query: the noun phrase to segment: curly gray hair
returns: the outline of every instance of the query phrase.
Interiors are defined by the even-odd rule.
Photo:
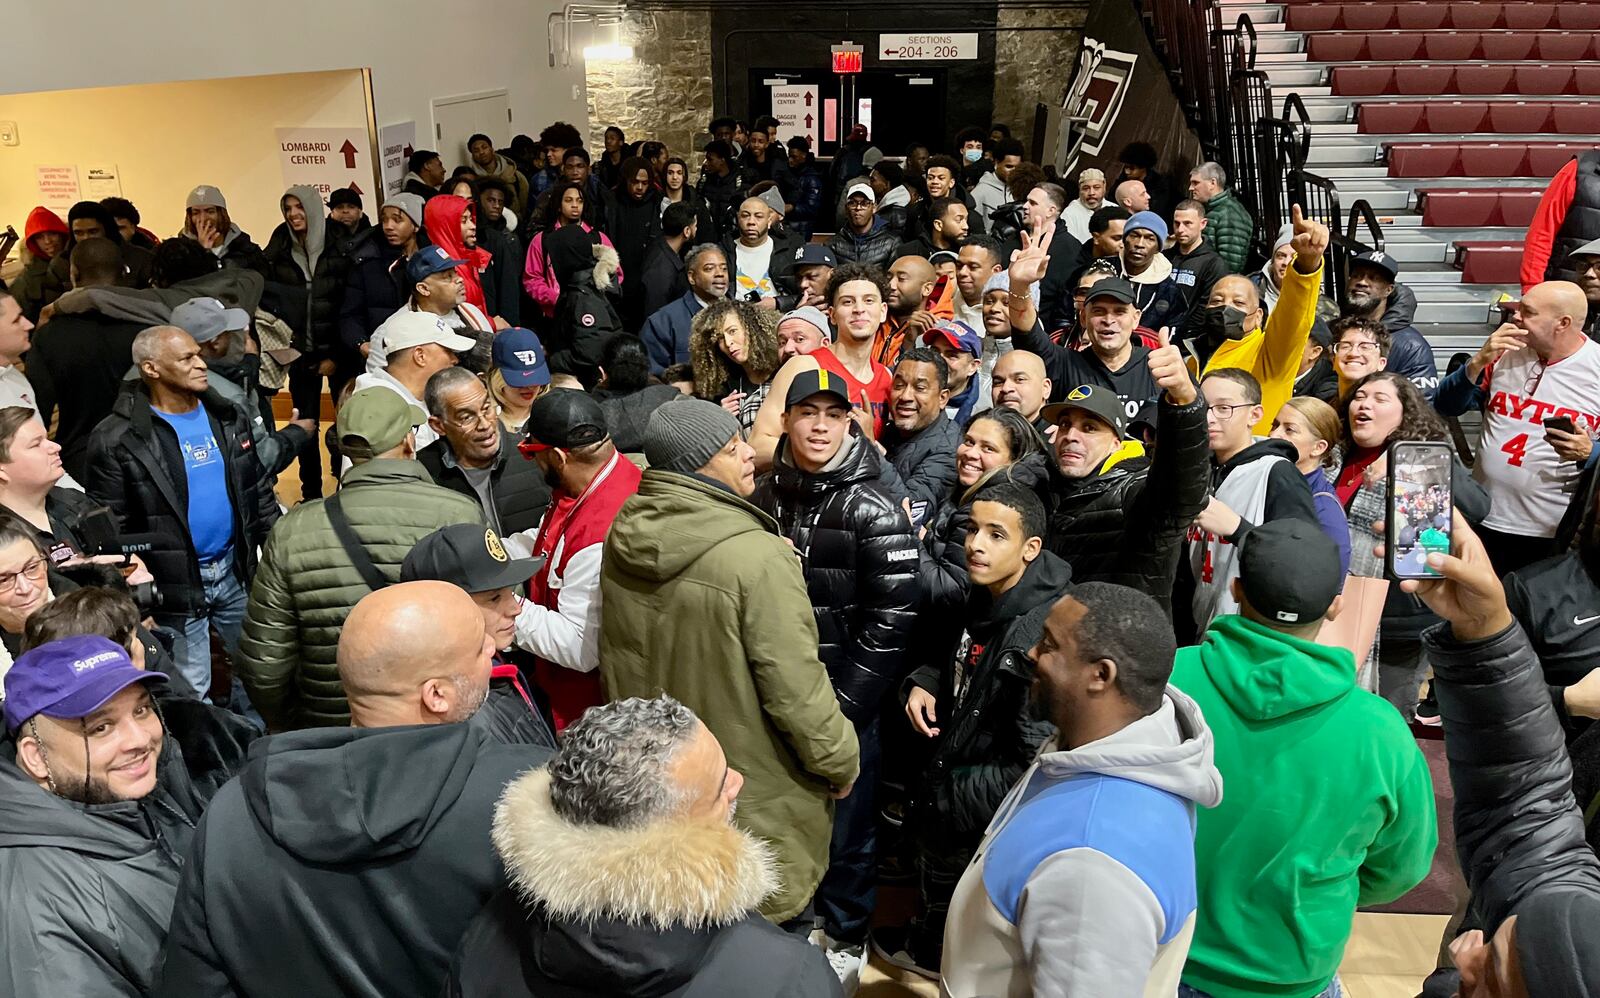
[[[675,755],[692,739],[698,723],[694,712],[668,695],[652,699],[630,698],[591,708],[563,732],[557,753],[549,764],[551,805],[568,822],[616,827],[631,827],[645,824],[677,811],[682,801],[669,773]]]
[[[698,244],[690,248],[685,255],[685,267],[691,269],[695,266],[699,257],[707,253],[714,252],[726,259],[726,253],[719,244],[709,242]]]

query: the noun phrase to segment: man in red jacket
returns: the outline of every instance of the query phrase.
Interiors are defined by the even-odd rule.
[[[1555,174],[1541,199],[1527,232],[1520,276],[1523,292],[1546,280],[1564,280],[1578,283],[1582,261],[1573,258],[1580,246],[1600,237],[1600,148],[1572,159]]]
[[[588,709],[605,701],[597,668],[600,608],[599,586],[602,546],[621,505],[638,490],[641,475],[638,467],[618,453],[610,438],[603,409],[591,395],[579,390],[553,389],[533,402],[526,425],[527,438],[518,449],[538,463],[552,489],[552,501],[536,537],[532,554],[548,560],[529,582],[528,599],[516,621],[516,645],[537,655],[535,676],[546,697],[558,732]]]

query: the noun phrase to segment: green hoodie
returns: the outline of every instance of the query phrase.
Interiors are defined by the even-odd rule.
[[[1309,998],[1324,990],[1338,970],[1357,907],[1390,902],[1418,883],[1428,871],[1438,840],[1430,769],[1400,715],[1381,698],[1355,687],[1355,665],[1350,651],[1305,642],[1234,614],[1213,621],[1200,646],[1179,649],[1171,683],[1198,702],[1215,739],[1215,760],[1227,788],[1221,805],[1199,813],[1197,833],[1198,918],[1183,981],[1218,998],[1257,996]]]

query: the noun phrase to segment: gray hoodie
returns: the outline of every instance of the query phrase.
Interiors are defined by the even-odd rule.
[[[1065,752],[1051,739],[1002,804],[953,896],[945,935],[942,994],[958,996],[1042,995],[1167,996],[1175,994],[1193,933],[1196,892],[1193,846],[1195,807],[1220,803],[1223,781],[1213,762],[1213,738],[1196,703],[1170,685],[1160,709],[1111,735]]]

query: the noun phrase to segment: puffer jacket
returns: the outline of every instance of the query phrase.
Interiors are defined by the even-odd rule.
[[[1226,263],[1231,273],[1243,273],[1254,229],[1254,223],[1248,212],[1231,189],[1225,189],[1214,196],[1205,204],[1206,236]]]
[[[592,248],[592,263],[588,268],[561,274],[562,286],[557,304],[555,329],[545,342],[552,372],[571,374],[579,378],[586,390],[594,385],[606,340],[625,331],[617,310],[618,298],[616,287],[618,264],[616,251],[607,245],[595,244]]]
[[[163,614],[189,615],[206,606],[198,559],[188,527],[188,484],[183,455],[174,428],[153,414],[148,388],[141,382],[129,382],[117,397],[111,414],[97,426],[89,439],[86,490],[90,497],[115,512],[123,533],[149,535],[152,547],[141,556],[161,589]],[[268,476],[255,454],[250,415],[209,388],[200,398],[225,459],[226,484],[234,521],[233,544],[234,573],[247,586],[256,569],[256,552],[279,517],[280,510]]]
[[[338,250],[342,227],[332,220],[317,218],[314,213],[320,208],[320,197],[315,206],[307,206],[312,215],[308,220],[307,238],[303,244],[293,238],[286,221],[275,229],[265,248],[267,283],[261,307],[287,322],[296,334],[295,347],[304,354],[322,356],[330,353],[339,342],[339,317],[351,261]],[[291,192],[311,190],[307,188],[291,188]]]
[[[963,613],[965,636],[959,635],[940,660],[913,671],[902,691],[903,703],[914,686],[934,695],[940,731],[911,802],[924,843],[953,856],[963,852],[970,855],[1002,800],[1054,729],[1029,703],[1035,667],[1025,654],[1038,640],[1050,607],[1069,591],[1074,577],[1070,566],[1051,553],[1042,551],[1012,588],[995,600],[986,587],[974,590]],[[955,662],[971,653],[977,663],[965,661],[965,688],[957,690]]]
[[[839,263],[856,262],[887,267],[901,241],[900,232],[892,227],[881,217],[875,217],[872,229],[865,235],[858,234],[847,227],[842,227],[826,242],[826,247],[835,257]]]
[[[1476,641],[1458,641],[1447,623],[1428,630],[1423,638],[1446,735],[1445,748],[1455,800],[1456,850],[1471,894],[1469,916],[1489,934],[1533,897],[1567,893],[1578,895],[1591,907],[1600,899],[1600,863],[1585,841],[1584,817],[1572,794],[1572,766],[1537,656],[1516,623],[1495,635]],[[1559,968],[1522,961],[1530,995],[1575,993],[1551,975]]]
[[[813,155],[808,153],[806,161],[799,169],[792,171],[793,183],[790,199],[794,209],[785,217],[785,224],[791,226],[805,241],[809,241],[812,233],[821,222],[823,178]]]
[[[972,504],[980,491],[996,479],[1007,479],[1034,490],[1049,509],[1053,500],[1049,459],[1045,450],[1036,450],[1010,465],[993,470],[969,487],[955,483],[950,493],[938,507],[921,539],[922,547],[919,567],[924,610],[933,619],[948,620],[966,605],[970,587],[964,548]],[[937,644],[942,647],[945,642],[938,639]]]
[[[8,739],[0,748],[0,883],[6,884],[6,902],[0,909],[0,990],[10,998],[52,998],[63,995],[137,996],[151,992],[189,844],[210,794],[192,780],[177,738],[166,737],[157,764],[157,788],[140,800],[88,805],[71,802],[38,786],[15,762],[15,745]]]
[[[334,534],[323,501],[311,501],[293,508],[268,537],[250,594],[236,668],[254,704],[273,730],[349,724],[349,712],[337,672],[336,655],[339,631],[353,606],[370,591]],[[434,484],[420,464],[407,460],[378,458],[353,467],[344,475],[338,495],[342,510],[376,567],[391,583],[398,582],[403,559],[419,539],[442,527],[459,523],[483,524],[486,519],[477,501]]]
[[[885,426],[881,441],[888,453],[890,462],[898,472],[911,501],[913,525],[922,525],[932,519],[957,483],[956,450],[962,439],[961,429],[941,412],[930,425],[907,436],[891,424]]]
[[[63,248],[70,239],[70,230],[61,217],[51,210],[41,205],[31,209],[25,224],[23,244],[28,253],[22,269],[10,283],[8,291],[17,301],[24,315],[32,322],[37,323],[40,312],[46,303],[52,258],[43,255],[34,245],[35,237],[47,233],[54,233],[63,237]]]
[[[698,476],[650,469],[643,473],[637,493],[623,505],[608,534],[601,569],[600,670],[608,697],[672,695],[691,708],[721,742],[729,764],[745,777],[735,824],[770,843],[780,875],[780,888],[762,902],[761,912],[773,922],[797,916],[813,897],[828,861],[832,824],[829,788],[851,784],[859,773],[859,746],[817,657],[818,633],[799,563],[771,517],[719,484]]]
[[[759,482],[750,502],[773,517],[800,556],[819,634],[818,654],[825,665],[845,715],[859,726],[875,717],[883,694],[902,673],[906,647],[920,597],[917,570],[917,541],[896,499],[877,484],[883,459],[866,439],[849,437],[834,460],[817,475],[796,469],[788,454],[786,437],[780,439],[774,469]]]
[[[359,351],[361,344],[366,343],[379,326],[409,300],[410,288],[405,273],[405,261],[399,249],[392,247],[382,235],[381,230],[377,230],[377,235],[358,243],[353,255],[339,315],[339,334],[344,346],[353,351]]]
[[[501,425],[499,451],[490,470],[488,488],[494,507],[495,521],[491,523],[501,535],[517,534],[536,528],[550,503],[551,491],[538,464],[517,450],[517,439]],[[447,438],[442,436],[418,452],[417,459],[437,484],[478,502],[478,493],[458,463]]]
[[[1189,526],[1208,502],[1210,457],[1203,396],[1187,406],[1174,406],[1164,396],[1160,399],[1154,459],[1146,459],[1140,446],[1126,441],[1093,476],[1060,480],[1056,508],[1051,518],[1045,546],[1071,564],[1076,581],[1103,581],[1130,586],[1151,596],[1169,611],[1179,555]]]

